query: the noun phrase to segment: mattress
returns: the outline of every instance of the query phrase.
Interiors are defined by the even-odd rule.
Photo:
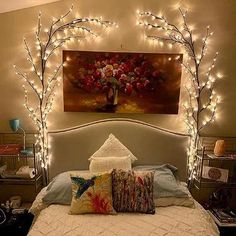
[[[219,235],[218,229],[213,221],[206,211],[196,202],[196,208],[190,208],[177,206],[161,207],[156,208],[156,214],[152,215],[131,213],[120,213],[116,215],[98,215],[94,214],[78,215],[69,215],[68,213],[70,206],[62,205],[51,205],[42,210],[41,210],[28,235],[31,236],[43,236],[41,235],[56,236],[64,235],[69,236],[93,236],[97,235],[102,236],[148,236],[146,235],[155,236],[214,236]]]

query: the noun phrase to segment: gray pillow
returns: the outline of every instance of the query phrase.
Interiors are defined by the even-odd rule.
[[[46,190],[46,194],[43,198],[43,203],[48,204],[58,204],[69,205],[71,204],[72,196],[72,191],[70,174],[73,173],[86,173],[90,171],[67,171],[69,172],[65,172],[61,173],[58,175],[51,181]]]
[[[187,191],[184,190],[186,189],[182,187],[177,179],[177,168],[173,166],[168,164],[163,164],[165,165],[153,165],[137,166],[132,169],[137,170],[154,171],[154,198],[169,197],[187,197],[188,195]]]

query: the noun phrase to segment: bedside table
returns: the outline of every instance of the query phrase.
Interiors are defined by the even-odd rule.
[[[221,223],[208,209],[208,212],[209,214],[216,224],[220,232],[220,236],[235,236],[236,234],[236,223]]]
[[[12,211],[8,212],[9,213],[5,212],[6,218],[5,222],[1,224],[0,225],[0,235],[19,236],[26,236],[32,223],[34,216],[26,210],[24,210],[20,213],[12,213]]]

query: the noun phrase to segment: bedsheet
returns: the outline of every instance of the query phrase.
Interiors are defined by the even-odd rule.
[[[64,235],[69,236],[93,236],[97,235],[102,236],[163,236],[214,236],[219,235],[218,229],[213,221],[206,211],[196,202],[196,208],[190,208],[177,206],[163,207],[158,207],[154,215],[130,213],[120,213],[116,215],[98,215],[94,214],[78,215],[69,215],[68,213],[70,206],[62,205],[51,205],[41,210],[28,235],[31,236],[43,236],[41,235],[56,236]]]

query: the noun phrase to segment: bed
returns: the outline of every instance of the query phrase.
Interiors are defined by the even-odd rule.
[[[179,171],[179,179],[186,182],[187,164],[186,152],[189,140],[189,136],[170,131],[139,121],[128,119],[116,118],[98,121],[80,126],[62,130],[49,132],[50,152],[50,156],[49,179],[51,180],[61,172],[75,170],[87,170],[89,165],[88,158],[99,148],[110,133],[114,134],[138,158],[134,165],[159,165],[167,163],[177,167]],[[34,222],[28,235],[32,236],[43,235],[110,235],[108,236],[117,235],[174,235],[189,236],[187,235],[212,236],[219,235],[218,229],[213,221],[206,211],[195,201],[195,207],[191,208],[180,206],[157,207],[155,215],[135,213],[119,213],[116,215],[99,215],[95,214],[73,215],[68,214],[70,206],[66,205],[53,204],[46,207],[41,201],[46,191],[45,187],[39,194],[33,204],[36,216]]]

